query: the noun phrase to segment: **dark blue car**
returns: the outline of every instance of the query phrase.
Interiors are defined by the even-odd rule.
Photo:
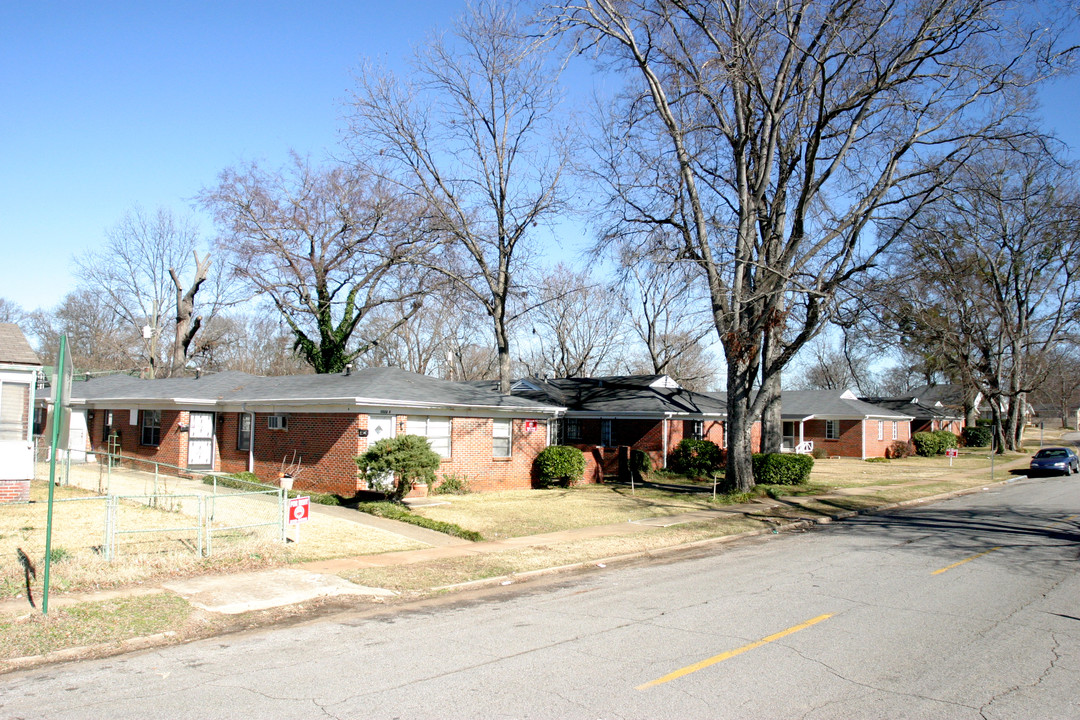
[[[1051,472],[1069,475],[1080,471],[1080,459],[1072,449],[1063,447],[1042,448],[1032,458],[1029,469],[1034,472]]]

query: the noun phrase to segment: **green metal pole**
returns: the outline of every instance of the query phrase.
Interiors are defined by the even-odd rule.
[[[58,356],[58,362],[54,378],[56,384],[54,395],[53,413],[48,494],[46,539],[44,566],[42,613],[47,615],[48,609],[51,557],[51,544],[54,496],[54,487],[56,464],[56,457],[61,423],[60,418],[65,368],[64,364],[66,351],[66,335],[62,335],[60,341],[60,348]]]

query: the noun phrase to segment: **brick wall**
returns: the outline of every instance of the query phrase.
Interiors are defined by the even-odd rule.
[[[0,504],[16,502],[28,502],[30,495],[30,480],[0,480]]]
[[[535,429],[527,430],[527,420],[517,419],[512,420],[512,449],[510,458],[494,458],[493,453],[493,423],[491,418],[459,418],[452,420],[452,435],[451,458],[442,460],[437,475],[452,474],[467,475],[470,488],[475,491],[485,491],[532,488],[535,481],[535,458],[547,445],[547,421],[537,420]]]
[[[264,482],[277,485],[283,463],[287,467],[295,462],[300,462],[301,471],[294,481],[294,489],[332,493],[352,497],[358,488],[356,456],[360,454],[358,415],[351,413],[289,413],[286,430],[270,430],[267,425],[268,414],[256,413],[253,426],[253,445],[254,473]],[[222,452],[224,458],[228,444],[236,448],[235,428],[230,436],[227,431],[222,433]],[[229,455],[229,466],[233,465],[239,455],[243,455],[246,468],[246,454],[233,450]]]
[[[189,411],[161,410],[160,442],[157,446],[141,444],[141,415],[137,425],[130,425],[130,409],[113,409],[113,428],[120,437],[120,453],[126,456],[140,458],[179,467],[186,467],[187,453],[187,434],[180,431],[180,426],[189,424]],[[104,438],[105,421],[108,411],[96,408],[92,421],[88,419],[89,444],[94,452],[107,452],[107,443]]]

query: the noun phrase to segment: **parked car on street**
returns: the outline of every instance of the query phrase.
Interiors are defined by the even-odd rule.
[[[1080,459],[1072,449],[1063,447],[1041,448],[1032,458],[1030,465],[1030,470],[1036,472],[1057,472],[1069,476],[1075,472],[1080,472]]]

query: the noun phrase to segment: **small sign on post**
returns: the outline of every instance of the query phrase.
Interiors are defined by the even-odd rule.
[[[958,457],[958,449],[954,448],[948,448],[945,453],[949,460],[950,467],[952,467],[953,462],[953,458]]]
[[[310,496],[301,496],[289,499],[288,512],[288,523],[295,526],[295,538],[294,542],[299,542],[300,538],[300,523],[308,521],[310,513]]]

